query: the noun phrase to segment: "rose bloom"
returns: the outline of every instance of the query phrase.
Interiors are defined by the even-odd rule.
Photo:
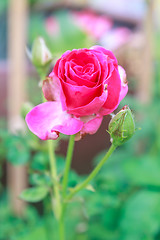
[[[125,71],[121,66],[118,66],[117,60],[111,51],[105,49],[99,46],[95,46],[89,49],[75,49],[71,51],[66,51],[56,63],[53,70],[43,83],[42,91],[47,101],[35,107],[27,114],[26,119],[27,124],[30,130],[42,140],[53,139],[57,139],[60,133],[67,135],[71,135],[76,134],[76,140],[80,139],[85,133],[94,134],[100,126],[104,115],[107,115],[113,112],[118,106],[120,102],[125,96],[128,90]]]

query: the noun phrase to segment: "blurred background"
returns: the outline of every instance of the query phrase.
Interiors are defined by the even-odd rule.
[[[50,180],[48,173],[49,168],[46,143],[41,141],[28,130],[24,121],[26,102],[30,102],[34,105],[41,103],[41,90],[38,85],[39,79],[38,74],[26,55],[26,48],[31,49],[34,39],[40,35],[44,38],[48,47],[54,56],[54,61],[50,70],[52,70],[54,63],[65,50],[77,48],[88,48],[97,44],[113,51],[117,58],[119,63],[126,70],[129,87],[129,92],[126,98],[120,104],[119,109],[126,104],[131,108],[135,116],[137,130],[133,138],[128,142],[119,148],[115,152],[92,183],[96,191],[92,192],[85,190],[77,196],[77,200],[69,205],[67,220],[67,240],[160,240],[160,234],[160,43],[160,0],[136,0],[132,1],[122,0],[58,0],[0,0],[0,6],[0,152],[0,240],[28,240],[37,239],[46,240],[57,239],[57,228],[56,223],[52,218],[51,207],[47,198],[43,203],[27,204],[18,198],[21,191],[29,186],[39,186],[45,184],[49,184]],[[110,143],[109,135],[106,131],[110,117],[106,116],[103,121],[102,125],[96,134],[88,136],[76,143],[69,183],[70,187],[74,187],[78,182],[83,180],[104,154]],[[64,158],[67,147],[67,139],[61,138],[57,144],[57,161],[59,175],[63,174]]]

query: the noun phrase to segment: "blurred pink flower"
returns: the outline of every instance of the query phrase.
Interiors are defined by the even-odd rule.
[[[74,11],[73,16],[76,21],[76,22],[80,28],[88,34],[94,37],[98,40],[102,35],[112,27],[113,23],[110,19],[105,16],[100,16],[94,13],[87,11],[84,11],[80,12],[75,12]]]
[[[131,30],[125,27],[117,27],[119,28],[112,29],[103,35],[101,39],[100,38],[100,43],[106,48],[113,50],[117,49],[121,46],[125,44],[129,41],[131,34]]]
[[[45,22],[45,26],[47,33],[51,36],[55,36],[59,34],[60,30],[60,28],[59,23],[55,17],[51,16],[47,18]]]
[[[56,139],[59,135],[61,133],[68,135],[77,134],[77,139],[80,139],[82,135],[87,134],[85,133],[93,134],[97,131],[101,124],[104,115],[110,114],[118,107],[119,103],[125,96],[128,90],[125,71],[122,67],[118,66],[117,60],[111,51],[105,49],[99,46],[95,46],[89,49],[79,49],[65,52],[62,56],[56,63],[53,70],[43,84],[43,92],[47,102],[41,104],[32,109],[26,116],[26,121],[30,130],[40,138],[44,140],[51,139]]]

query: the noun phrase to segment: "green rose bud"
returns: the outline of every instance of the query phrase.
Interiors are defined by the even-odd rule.
[[[135,131],[135,125],[133,116],[131,111],[128,106],[124,106],[121,111],[118,112],[111,120],[109,124],[109,133],[111,137],[111,141],[116,147],[119,146],[124,143],[132,137]]]
[[[52,55],[48,48],[47,47],[43,38],[41,37],[39,37],[35,39],[33,44],[32,51],[32,63],[38,68],[43,67],[51,63],[52,59]]]

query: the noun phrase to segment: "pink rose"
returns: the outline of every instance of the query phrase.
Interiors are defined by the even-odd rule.
[[[104,34],[110,30],[113,24],[112,20],[108,18],[105,16],[101,16],[89,11],[83,11],[79,12],[73,12],[73,16],[75,21],[75,23],[77,23],[79,27],[89,35],[90,35],[96,38],[97,40],[101,38]]]
[[[43,92],[45,97],[48,102],[38,105],[29,112],[26,117],[26,121],[30,130],[40,138],[44,140],[51,139],[55,139],[59,136],[59,132],[68,135],[77,134],[77,138],[81,138],[82,135],[87,133],[92,134],[96,132],[100,126],[104,115],[110,114],[118,107],[119,103],[127,93],[128,89],[125,72],[123,68],[119,66],[113,53],[99,46],[95,46],[90,49],[79,49],[65,52],[62,56],[56,63],[53,70],[47,79],[43,82]]]

